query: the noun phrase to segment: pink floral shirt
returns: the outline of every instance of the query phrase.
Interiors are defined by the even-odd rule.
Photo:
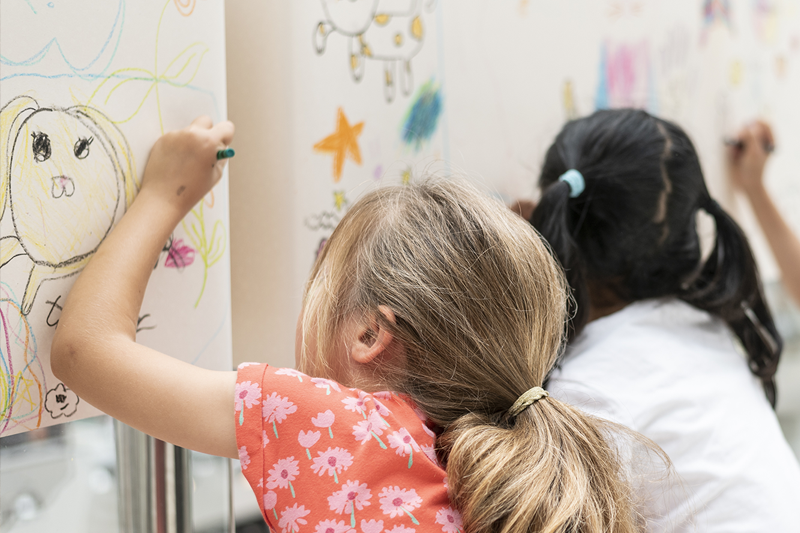
[[[435,435],[409,400],[388,392],[370,394],[321,378],[312,378],[295,370],[270,367],[264,364],[245,363],[239,367],[235,396],[237,439],[242,470],[256,495],[264,517],[273,532],[292,533],[463,533],[461,517],[448,500],[446,473],[438,463],[433,450]]]

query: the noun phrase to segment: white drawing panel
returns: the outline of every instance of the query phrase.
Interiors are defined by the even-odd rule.
[[[24,0],[0,3],[0,132],[3,150],[0,159],[0,376],[0,437],[99,414],[51,375],[49,364],[49,348],[64,300],[74,280],[136,196],[151,145],[163,132],[185,126],[199,114],[207,114],[217,121],[226,118],[224,10],[223,1],[165,0],[92,2]],[[144,300],[137,338],[141,343],[194,364],[221,370],[231,368],[231,354],[227,178],[193,210],[176,230],[158,260]]]

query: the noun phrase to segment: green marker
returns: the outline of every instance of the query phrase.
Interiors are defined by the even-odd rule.
[[[216,159],[219,160],[230,158],[231,158],[235,155],[235,151],[231,148],[225,148],[227,149],[217,151],[216,155]]]

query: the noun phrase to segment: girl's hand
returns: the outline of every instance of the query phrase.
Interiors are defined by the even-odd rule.
[[[737,138],[741,146],[728,147],[728,171],[732,182],[746,193],[750,194],[756,189],[762,187],[764,168],[774,145],[774,138],[771,128],[766,122],[756,121],[741,130]]]
[[[229,121],[224,121],[214,125],[210,117],[202,116],[194,120],[187,128],[167,133],[156,142],[151,151],[145,171],[140,195],[147,197],[155,196],[174,208],[177,219],[182,219],[221,179],[222,171],[227,160],[216,160],[217,150],[224,149],[232,141],[234,134],[234,125]]]

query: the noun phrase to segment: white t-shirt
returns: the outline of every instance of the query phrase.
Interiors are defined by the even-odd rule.
[[[581,335],[568,347],[562,366],[552,376],[548,388],[552,396],[593,414],[622,424],[652,439],[669,455],[679,479],[649,481],[650,502],[647,512],[650,531],[735,533],[740,532],[800,533],[800,466],[784,438],[775,414],[767,401],[759,380],[750,373],[746,360],[726,323],[679,300],[664,299],[636,302],[611,315],[589,323]]]

